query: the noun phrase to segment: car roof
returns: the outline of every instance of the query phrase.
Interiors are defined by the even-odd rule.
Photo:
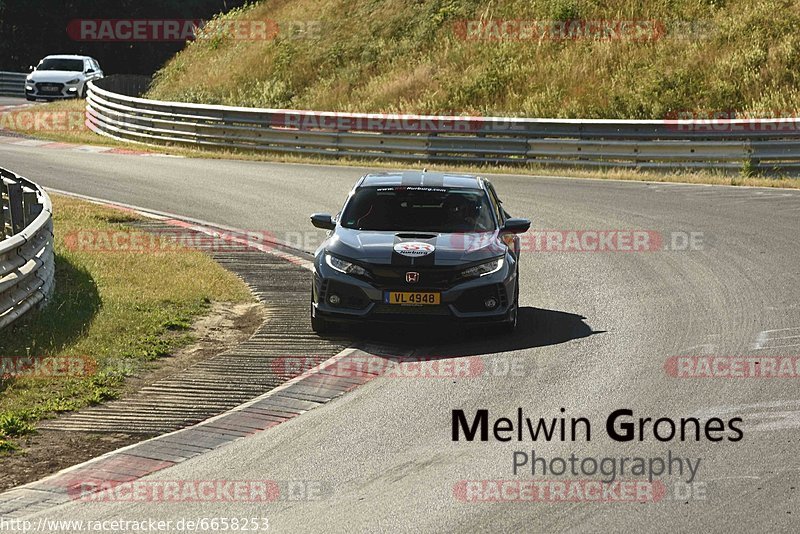
[[[89,56],[75,55],[64,55],[58,54],[60,55],[50,55],[42,59],[94,59]]]
[[[435,172],[417,171],[398,171],[369,174],[363,177],[357,187],[396,187],[400,186],[407,187],[430,187],[463,188],[484,189],[484,180],[476,176]]]

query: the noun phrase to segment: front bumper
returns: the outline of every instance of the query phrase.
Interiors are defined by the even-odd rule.
[[[417,286],[387,286],[374,284],[369,281],[342,273],[331,268],[323,261],[316,261],[312,294],[312,312],[317,316],[334,322],[363,322],[410,323],[451,322],[475,324],[503,323],[511,320],[518,280],[515,260],[509,253],[502,269],[496,273],[456,284],[448,288]],[[405,306],[385,303],[385,294],[390,291],[439,292],[442,304],[437,305]],[[333,293],[339,297],[339,304],[334,306],[328,300]],[[487,309],[486,300],[494,299],[498,305]]]
[[[46,99],[67,99],[80,97],[80,84],[74,84],[68,85],[63,83],[49,82],[31,82],[25,81],[25,93],[27,97]]]

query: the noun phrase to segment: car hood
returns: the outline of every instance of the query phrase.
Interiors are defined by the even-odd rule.
[[[29,75],[29,79],[36,83],[42,82],[63,83],[76,78],[82,78],[82,72],[66,71],[35,71]]]
[[[338,256],[377,265],[457,266],[491,259],[505,253],[507,248],[498,238],[498,232],[462,233],[402,232],[365,231],[346,229],[338,225],[336,230],[325,245],[327,251]]]

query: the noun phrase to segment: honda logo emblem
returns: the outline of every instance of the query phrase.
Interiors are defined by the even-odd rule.
[[[406,275],[406,282],[409,283],[416,283],[419,281],[420,275],[418,272],[407,272]]]

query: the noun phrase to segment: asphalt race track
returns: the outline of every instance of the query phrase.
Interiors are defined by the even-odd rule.
[[[20,105],[27,102],[27,101],[21,98],[12,97],[0,96],[0,106]]]
[[[549,531],[575,529],[597,531],[789,530],[798,527],[800,482],[800,395],[797,378],[675,378],[664,370],[669,357],[681,355],[750,356],[800,356],[800,244],[800,191],[496,175],[491,178],[511,215],[531,218],[535,230],[648,230],[664,239],[658,251],[622,252],[523,251],[520,329],[513,337],[492,337],[480,332],[464,337],[405,329],[398,337],[417,346],[417,355],[456,358],[479,356],[486,367],[478,376],[447,378],[382,378],[286,423],[149,477],[159,479],[314,481],[322,488],[319,499],[287,499],[264,505],[241,503],[72,503],[57,510],[60,517],[91,519],[111,518],[268,517],[274,532],[310,531],[361,532]],[[308,248],[321,238],[308,222],[310,212],[336,212],[356,179],[369,169],[105,154],[0,144],[0,164],[45,186],[250,230],[268,230],[283,240]],[[658,503],[595,502],[462,502],[453,491],[460,481],[520,479],[512,474],[512,452],[533,450],[542,457],[655,457],[667,454],[702,459],[695,484],[701,494],[687,497],[674,478],[664,479],[668,492]],[[566,416],[588,418],[592,423],[592,441],[452,442],[450,409],[488,409],[492,418],[516,416],[518,406],[531,418]],[[604,435],[604,419],[617,408],[632,408],[636,417],[742,416],[743,441],[659,442],[650,435],[642,442],[616,443]],[[680,249],[688,236],[695,238],[689,250]]]

